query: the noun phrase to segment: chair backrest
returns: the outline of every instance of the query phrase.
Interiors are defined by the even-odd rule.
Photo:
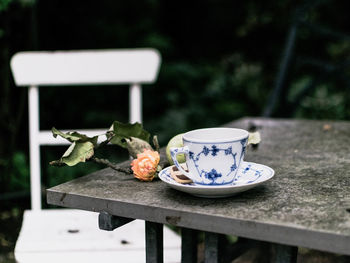
[[[41,210],[40,148],[40,145],[50,145],[67,144],[66,140],[58,139],[54,139],[50,131],[41,131],[39,125],[39,86],[89,85],[103,85],[130,84],[129,91],[129,120],[131,123],[138,122],[142,122],[141,84],[150,84],[154,82],[158,75],[161,59],[159,52],[156,49],[146,49],[93,50],[71,51],[54,51],[48,52],[40,51],[20,52],[14,55],[11,60],[11,67],[15,82],[17,86],[28,86],[29,137],[30,151],[30,174],[31,196],[31,206],[33,210]],[[87,135],[98,134],[104,130],[80,130]]]
[[[159,53],[153,49],[131,49],[129,50],[99,50],[77,51],[31,52],[21,52],[14,55],[11,61],[11,65],[16,85],[20,86],[65,85],[84,84],[88,85],[93,84],[111,84],[134,83],[153,83],[156,79],[160,61]]]

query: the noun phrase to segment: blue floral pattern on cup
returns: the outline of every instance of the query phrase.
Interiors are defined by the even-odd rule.
[[[204,169],[200,169],[198,163],[200,161],[201,155],[208,156],[209,154],[214,157],[219,155],[217,154],[222,151],[225,155],[229,155],[232,156],[232,165],[230,166],[230,170],[228,174],[226,174],[226,177],[237,169],[237,165],[236,158],[237,153],[233,153],[232,150],[232,146],[229,147],[224,149],[220,148],[216,145],[212,145],[209,149],[207,146],[204,146],[202,151],[195,155],[192,151],[189,151],[189,157],[192,162],[193,162],[200,177],[203,177],[208,179],[211,180],[211,184],[216,184],[215,181],[219,178],[223,176],[222,173],[217,172],[216,169],[212,169],[209,171],[205,171]]]
[[[201,129],[188,132],[183,137],[184,146],[179,148],[174,147],[170,149],[171,156],[174,163],[181,172],[192,180],[195,184],[202,185],[224,185],[232,183],[235,179],[239,167],[243,159],[248,140],[248,132],[240,129],[222,128],[210,128],[208,129]],[[182,169],[177,160],[176,156],[181,153],[185,154],[188,171]]]
[[[189,159],[193,162],[199,177],[204,178],[210,180],[210,185],[219,185],[231,183],[235,180],[235,177],[232,178],[232,180],[227,181],[226,178],[230,178],[230,173],[235,173],[238,167],[237,162],[237,156],[238,152],[233,152],[232,145],[225,148],[220,147],[220,145],[213,144],[209,146],[207,145],[203,147],[202,151],[196,154],[189,150]],[[201,162],[201,158],[211,156],[211,158],[222,158],[224,154],[224,156],[228,157],[232,160],[226,164],[229,165],[229,170],[224,174],[214,169],[207,171],[205,169],[201,169],[199,163]],[[240,160],[242,160],[245,152],[246,147],[247,139],[244,139],[240,141],[243,147],[239,155]],[[224,179],[219,182],[218,179],[224,176]]]

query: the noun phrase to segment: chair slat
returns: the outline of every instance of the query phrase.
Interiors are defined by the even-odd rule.
[[[39,132],[38,136],[39,144],[42,145],[68,145],[71,143],[68,141],[58,136],[56,138],[54,137],[53,136],[52,132],[48,130],[43,130]],[[102,142],[108,138],[104,135],[108,129],[108,128],[104,129],[94,129],[74,130],[76,129],[68,130],[60,130],[65,133],[75,131],[88,136],[91,137],[99,135],[98,142]]]

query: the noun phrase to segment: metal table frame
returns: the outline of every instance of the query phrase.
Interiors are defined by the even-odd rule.
[[[163,224],[147,221],[145,222],[146,236],[146,262],[163,263]],[[182,263],[190,263],[197,262],[197,241],[198,231],[193,229],[183,228],[181,230],[182,243],[181,260]],[[222,258],[219,244],[223,235],[210,232],[205,232],[205,263],[215,263],[222,262]],[[273,244],[275,253],[270,262],[275,263],[289,263],[296,262],[298,249],[297,247],[278,244]],[[99,215],[99,227],[101,230],[112,231],[132,221],[133,219],[111,215],[105,212],[101,212]]]

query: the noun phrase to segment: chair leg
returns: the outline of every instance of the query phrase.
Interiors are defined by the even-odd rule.
[[[34,86],[30,86],[28,93],[28,103],[30,138],[30,168],[31,202],[31,206],[32,210],[40,210],[42,205],[41,200],[41,187],[40,164],[40,145],[38,140],[39,128],[39,94],[38,87]]]

